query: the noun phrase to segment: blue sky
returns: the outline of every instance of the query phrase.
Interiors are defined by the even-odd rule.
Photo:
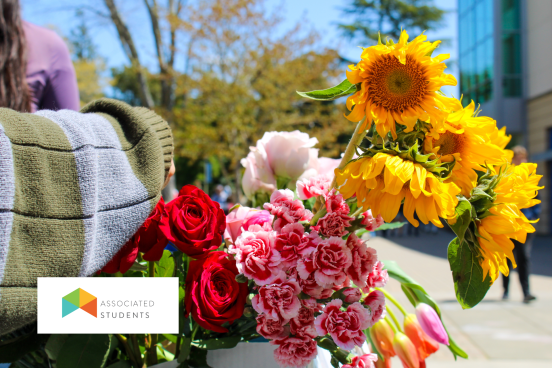
[[[341,14],[340,9],[347,4],[348,0],[268,0],[269,7],[277,10],[284,18],[283,28],[292,28],[298,21],[308,24],[321,32],[323,36],[322,42],[326,45],[339,50],[340,54],[351,60],[358,60],[361,51],[356,44],[342,38],[336,26]],[[74,8],[78,4],[85,4],[94,8],[94,4],[103,3],[99,0],[21,0],[24,19],[36,24],[53,26],[61,33],[67,36],[76,23]],[[142,2],[138,0],[121,0],[117,2],[132,32],[136,35],[135,40],[137,46],[141,51],[141,58],[146,65],[154,60],[154,55],[148,54],[146,50],[153,50],[149,23]],[[98,52],[105,58],[108,67],[122,66],[128,62],[122,50],[114,28],[109,22],[100,20],[96,17],[89,16],[92,36],[98,48]],[[457,0],[434,0],[434,4],[448,11],[442,29],[427,34],[432,39],[446,38],[452,40],[451,45],[439,48],[440,53],[451,53],[451,60],[456,61],[458,56],[457,45],[457,16],[456,12]],[[443,92],[459,97],[458,87],[444,87]],[[458,77],[458,70],[453,62],[449,66],[448,72]]]

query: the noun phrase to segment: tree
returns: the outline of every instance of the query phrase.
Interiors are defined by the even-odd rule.
[[[377,42],[380,36],[384,41],[386,36],[398,41],[402,29],[415,33],[436,29],[442,22],[445,11],[433,5],[433,0],[351,0],[349,5],[343,9],[343,14],[347,16],[352,16],[354,22],[339,24],[339,28],[343,31],[343,34],[351,38],[355,38],[373,43]]]
[[[104,79],[101,74],[105,69],[105,64],[103,59],[97,55],[96,48],[89,33],[89,29],[86,23],[83,11],[77,11],[76,16],[79,22],[76,28],[71,31],[68,39],[69,47],[73,56],[73,63],[76,73],[81,105],[83,105],[93,100],[103,97],[103,85]]]

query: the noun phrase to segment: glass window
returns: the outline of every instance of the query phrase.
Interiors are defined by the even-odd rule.
[[[476,24],[475,22],[476,32],[476,42],[478,42],[482,41],[485,35],[485,25],[486,21],[485,16],[485,3],[484,1],[480,1],[476,4],[475,9],[475,18]]]
[[[519,12],[519,0],[502,0],[502,28],[505,30],[515,30],[519,29],[519,17],[520,19]]]
[[[485,43],[481,43],[477,46],[476,53],[477,67],[478,83],[480,83],[484,82],[485,78],[484,76],[487,62],[486,57],[486,51],[485,47],[486,45]]]
[[[466,23],[465,25],[466,18],[465,16],[461,16],[459,20],[459,50],[461,54],[465,51],[468,46],[466,30]]]
[[[490,37],[493,33],[493,18],[494,20],[493,13],[493,0],[484,0],[485,2],[485,18],[486,16],[485,23],[485,35]]]
[[[469,11],[467,14],[466,19],[466,29],[468,36],[468,42],[469,46],[467,47],[473,47],[473,46],[475,42],[475,26],[474,17],[475,13],[473,11]]]
[[[502,40],[502,48],[503,70],[504,74],[516,74],[521,73],[521,60],[520,35],[517,33],[508,33],[503,35]]]
[[[504,96],[509,97],[517,97],[521,96],[521,78],[516,76],[517,77],[504,77],[503,80],[503,86]]]
[[[460,0],[458,0],[458,12],[460,16],[464,11],[466,8],[466,1]]]
[[[485,72],[486,78],[484,79],[492,79],[494,74],[494,45],[493,38],[488,38],[485,43]]]

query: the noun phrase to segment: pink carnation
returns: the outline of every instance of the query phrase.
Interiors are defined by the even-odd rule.
[[[371,288],[376,287],[383,287],[388,283],[389,278],[387,270],[383,270],[383,263],[379,260],[374,266],[373,270],[371,272],[368,276],[366,286],[362,290],[367,293]]]
[[[361,291],[357,288],[348,288],[343,291],[344,301],[345,303],[350,304],[357,302],[361,299],[362,295]]]
[[[319,229],[320,234],[326,237],[342,237],[348,234],[347,227],[351,226],[351,221],[355,219],[351,217],[338,212],[329,212],[317,221],[317,225]]]
[[[348,215],[350,211],[350,208],[344,200],[342,194],[336,194],[335,188],[327,194],[325,198],[326,204],[326,209],[328,213],[333,213],[335,212],[344,215]]]
[[[324,312],[315,319],[315,327],[320,337],[329,334],[338,347],[347,350],[352,350],[355,346],[362,346],[366,339],[366,335],[362,332],[370,326],[370,313],[358,302],[349,305],[345,312],[340,309],[343,302],[339,299],[335,299],[326,305]]]
[[[318,337],[314,328],[314,309],[303,307],[301,307],[296,317],[292,318],[290,321],[290,329],[292,334],[302,336],[309,335],[311,338]],[[315,334],[312,336],[310,335]]]
[[[270,199],[270,203],[265,203],[264,208],[279,218],[274,224],[274,228],[277,232],[287,224],[302,221],[310,221],[313,215],[310,211],[305,209],[301,200],[294,200],[294,195],[292,191],[288,189],[274,191]]]
[[[306,200],[313,197],[322,195],[326,195],[333,179],[333,175],[319,175],[306,179],[297,181],[297,190],[300,200]]]
[[[286,269],[296,266],[299,251],[309,244],[309,239],[304,234],[304,227],[298,223],[292,223],[282,227],[280,234],[276,236],[275,243],[275,249],[279,251],[282,261],[281,268]]]
[[[235,254],[235,258],[239,272],[245,275],[247,278],[252,279],[259,285],[264,285],[270,283],[279,275],[281,259],[279,252],[274,249],[274,240],[276,235],[274,231],[267,231],[266,223],[264,229],[259,225],[252,225],[236,239],[235,244],[229,246],[229,254]]]
[[[333,293],[333,288],[325,288],[319,285],[316,281],[314,276],[314,272],[310,273],[307,278],[303,279],[304,278],[298,277],[297,269],[292,269],[292,272],[290,273],[290,277],[295,277],[299,284],[301,288],[302,292],[316,299],[322,299],[329,298]]]
[[[375,364],[374,364],[378,359],[378,358],[377,354],[376,354],[370,353],[372,354],[365,354],[361,356],[356,356],[352,358],[351,364],[347,364],[342,366],[342,368],[375,368]]]
[[[285,326],[278,320],[267,318],[266,314],[261,314],[256,318],[257,322],[257,326],[256,331],[262,336],[267,339],[275,340],[285,338],[283,337],[289,336],[289,326]]]
[[[366,230],[370,231],[374,231],[382,225],[383,225],[384,221],[383,217],[379,214],[375,219],[373,216],[371,210],[368,210],[362,214],[363,218],[361,222],[361,225],[365,226]]]
[[[347,277],[345,271],[352,265],[352,255],[344,240],[338,237],[331,237],[331,238],[323,240],[308,254],[298,260],[297,270],[299,275],[302,279],[307,279],[314,271],[314,278],[319,285],[325,288],[331,288],[336,285],[344,283]]]
[[[385,297],[383,293],[378,290],[374,290],[367,295],[363,302],[363,304],[369,308],[371,317],[370,322],[370,327],[371,327],[382,318],[384,317],[385,307]]]
[[[259,293],[252,298],[252,307],[259,313],[265,313],[268,317],[280,321],[283,325],[296,316],[301,306],[298,296],[301,291],[299,284],[293,279],[285,281],[285,275],[282,273],[274,282],[274,284],[262,286],[259,290]]]
[[[352,258],[352,264],[347,270],[347,274],[354,283],[356,285],[361,288],[365,287],[370,273],[374,268],[377,261],[377,253],[375,249],[367,246],[365,242],[358,238],[355,234],[351,234],[347,240],[347,247],[351,250]]]
[[[315,340],[307,337],[289,337],[276,343],[280,345],[278,347],[274,352],[274,359],[281,367],[287,367],[302,368],[311,362],[317,355],[317,344]]]

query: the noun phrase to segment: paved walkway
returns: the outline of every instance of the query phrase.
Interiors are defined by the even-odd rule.
[[[380,259],[391,259],[396,261],[406,272],[423,286],[439,304],[442,310],[445,322],[455,340],[468,354],[471,359],[454,361],[448,349],[442,348],[426,362],[428,367],[449,368],[487,367],[492,368],[526,367],[537,368],[552,367],[552,242],[549,238],[538,238],[533,255],[534,269],[539,271],[540,275],[532,275],[530,280],[532,293],[539,298],[531,304],[523,304],[520,284],[515,272],[510,283],[510,300],[506,302],[502,301],[502,280],[497,280],[481,303],[471,310],[462,310],[455,298],[453,282],[446,257],[446,247],[454,235],[445,231],[440,231],[436,235],[422,232],[419,237],[410,236],[385,238],[377,237],[370,239],[369,245],[377,249]],[[391,292],[405,305],[411,306],[401,290],[398,282],[391,280],[386,288]],[[401,367],[400,361],[393,361],[393,367]]]

